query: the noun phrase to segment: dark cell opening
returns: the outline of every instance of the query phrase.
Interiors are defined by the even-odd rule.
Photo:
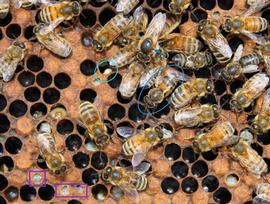
[[[16,100],[14,101],[10,104],[9,111],[12,116],[16,117],[20,117],[24,115],[27,111],[27,106],[23,101],[19,100]]]
[[[136,122],[140,122],[146,118],[146,114],[142,114],[145,113],[146,113],[146,111],[144,107],[145,106],[139,105],[141,110],[142,111],[139,111],[138,106],[136,103],[134,104],[132,104],[129,109],[128,112],[128,116],[132,121]]]
[[[27,68],[32,71],[34,72],[38,72],[39,71],[43,68],[44,64],[43,59],[35,55],[30,56],[27,60],[26,65],[27,63]]]
[[[189,169],[187,165],[188,164],[186,164],[182,161],[178,161],[176,162],[171,166],[171,170],[174,176],[179,179],[182,178],[186,177],[188,173]]]
[[[244,44],[243,40],[236,36],[228,40],[229,45],[231,48],[234,53],[240,44],[244,45]]]
[[[4,95],[0,94],[0,111],[4,110],[7,105],[7,101]]]
[[[120,93],[121,92],[117,91],[117,98],[120,103],[125,104],[129,103],[132,99],[134,97],[132,97],[128,99],[123,98]]]
[[[88,32],[83,32],[81,36],[81,41],[82,45],[86,47],[90,47],[93,46],[93,42],[92,35]]]
[[[100,151],[96,152],[92,155],[91,164],[95,169],[99,170],[104,169],[107,164],[108,160],[108,158],[106,154],[103,152]]]
[[[218,0],[218,5],[221,9],[225,10],[229,10],[233,7],[234,1],[235,0]]]
[[[37,83],[40,87],[44,88],[49,86],[52,82],[52,76],[47,72],[40,72],[37,76]]]
[[[4,149],[2,144],[0,142],[0,155],[3,155]]]
[[[195,22],[199,22],[200,20],[207,19],[207,12],[201,9],[197,9],[193,11],[190,16],[192,21]]]
[[[119,120],[123,118],[124,116],[125,118],[125,108],[122,106],[118,104],[113,104],[108,110],[108,114],[109,118],[116,121],[117,120]]]
[[[208,1],[210,0],[200,0],[200,3],[201,7],[207,10],[212,10],[216,5],[216,1],[212,0]]]
[[[23,65],[19,64],[18,64],[16,68],[15,73],[19,73],[20,72],[24,69]],[[21,60],[22,64],[24,63],[22,62]]]
[[[4,194],[7,200],[11,202],[13,202],[17,200],[19,196],[19,191],[17,187],[13,186],[9,186],[4,192]]]
[[[215,82],[214,81],[215,89],[215,93],[218,95],[222,95],[226,90],[226,85],[224,81],[219,80]]]
[[[69,203],[66,204],[82,204],[80,201],[73,199],[67,202]]]
[[[164,100],[163,102],[157,105],[157,107],[153,110],[153,114],[154,112],[153,116],[157,118],[162,118],[160,117],[165,116],[169,114],[170,110],[170,106],[168,105],[168,101]],[[156,113],[154,113],[155,110],[161,110],[161,109],[163,110]],[[162,109],[163,108],[165,109]]]
[[[202,160],[198,160],[200,161],[196,161],[192,166],[191,170],[192,174],[196,177],[204,177],[208,172],[208,167],[207,163]]]
[[[253,202],[252,201],[248,201],[243,204],[253,204]]]
[[[137,88],[136,93],[136,98],[138,101],[140,95],[140,101],[143,101],[143,99],[148,93],[150,89],[146,89],[146,88],[142,90],[142,88]]]
[[[214,95],[208,94],[207,95],[201,98],[200,100],[201,104],[205,104],[208,103],[213,104],[217,104],[216,97]]]
[[[27,186],[29,185],[25,185],[21,187],[20,190],[20,196],[23,201],[29,201],[27,202],[34,200],[36,197],[36,193],[37,195],[36,189],[33,187]]]
[[[269,173],[270,171],[270,159],[268,158],[263,158],[266,163],[268,168],[268,172],[266,173]]]
[[[211,77],[211,73],[209,69],[207,68],[202,68],[195,71],[195,76],[199,78],[210,78]]]
[[[43,99],[45,103],[49,104],[53,104],[58,102],[60,98],[60,93],[57,89],[53,88],[47,88],[43,93]]]
[[[6,177],[7,176],[5,176],[1,174],[0,175],[0,191],[4,190],[8,185],[8,181]]]
[[[181,18],[181,23],[179,24],[183,24],[187,22],[189,18],[189,13],[187,12],[183,14]]]
[[[99,21],[102,26],[103,26],[112,18],[116,15],[114,11],[108,8],[106,8],[100,12],[99,17]]]
[[[111,88],[116,88],[120,86],[122,80],[122,76],[119,74],[112,73],[107,79],[108,83],[109,84]]]
[[[0,30],[0,40],[4,39],[3,38],[3,33],[1,28]]]
[[[88,101],[92,103],[94,102],[97,95],[97,94],[94,90],[90,89],[85,89],[81,91],[80,96],[80,100],[83,101]]]
[[[230,89],[232,93],[235,93],[238,89],[242,88],[242,87],[244,83],[243,81],[238,80],[233,82],[230,84]]]
[[[147,4],[152,8],[156,8],[160,6],[162,2],[162,0],[147,0]]]
[[[200,154],[195,153],[193,149],[190,147],[188,147],[184,149],[183,152],[182,156],[183,160],[189,163],[192,163],[198,159],[199,155]]]
[[[1,120],[0,127],[0,133],[4,133],[8,131],[10,126],[10,122],[6,115],[2,114],[0,114],[0,122]]]
[[[111,135],[113,134],[114,130],[112,122],[108,120],[104,120],[103,122],[104,122],[107,128],[107,133]]]
[[[89,28],[93,26],[95,24],[96,20],[96,16],[95,12],[89,9],[84,9],[80,15],[79,17],[80,21],[81,24],[85,27]]]
[[[132,134],[136,133],[135,132],[135,130],[133,126],[131,126],[133,125],[129,123],[131,122],[125,121],[122,122],[117,125],[117,128],[125,127],[129,127],[133,129],[133,133]],[[122,139],[126,139],[125,138],[121,136],[118,132],[119,131],[116,131],[118,136]]]
[[[161,187],[163,192],[167,194],[172,194],[178,191],[179,187],[179,182],[175,179],[171,177],[168,177],[164,179],[161,183]]]
[[[220,187],[213,195],[214,200],[219,203],[226,204],[224,203],[229,203],[232,197],[231,193],[230,192],[230,191],[223,187]]]
[[[64,89],[68,87],[71,83],[71,79],[70,76],[69,76],[66,74],[62,72],[63,73],[58,73],[54,78],[54,82],[56,87],[60,89]]]
[[[153,15],[151,11],[151,10],[145,8],[144,10],[147,15],[149,20],[147,21],[150,22],[151,22]]]
[[[27,26],[24,31],[24,37],[28,40],[32,41],[33,42],[37,42],[37,40],[33,31],[34,26],[30,25],[31,26]]]
[[[35,103],[35,104],[31,106],[30,110],[30,114],[34,117],[37,115],[43,114],[41,115],[43,116],[47,114],[47,107],[42,103]]]
[[[261,146],[257,143],[253,143],[252,145],[251,143],[251,146],[261,157],[263,153],[263,147]]]
[[[14,163],[12,158],[8,156],[4,156],[0,157],[0,169],[6,169],[6,167],[9,172],[12,171],[13,167],[14,169]]]
[[[131,161],[130,161],[126,159],[121,159],[118,163],[117,165],[121,167],[131,167],[132,165]]]
[[[73,131],[74,127],[73,123],[69,120],[67,119],[66,119],[59,121],[59,123],[57,125],[57,130],[60,134],[65,135],[65,134],[69,134]]]
[[[170,0],[164,0],[163,3],[163,7],[167,10],[169,10],[169,6]]]
[[[38,24],[40,21],[39,15],[41,10],[37,10],[37,11],[35,15],[35,22]]]
[[[0,197],[0,203],[3,204],[7,204],[6,200],[1,196]]]
[[[218,180],[215,176],[211,175],[209,175],[205,177],[202,181],[202,186],[204,190],[204,191],[208,192],[212,192],[216,190],[217,189],[219,185],[219,181]]]
[[[39,100],[41,94],[40,90],[36,87],[29,87],[31,88],[27,88],[24,92],[24,95],[26,100],[31,102],[35,102],[35,101]]]
[[[269,132],[262,135],[257,135],[257,141],[261,144],[266,145],[270,144],[270,136],[269,138],[270,132],[268,131]]]
[[[188,177],[186,178],[185,178],[182,182],[181,186],[183,191],[189,194],[194,193],[198,188],[198,183],[196,179],[192,177]]]
[[[263,12],[262,13],[261,17],[265,18],[268,22],[270,25],[270,9],[268,9]]]
[[[21,35],[22,29],[20,26],[21,25],[15,24],[9,24],[6,29],[6,34],[8,38],[12,39],[16,39]]]
[[[220,98],[220,107],[225,110],[230,110],[230,102],[232,95],[227,94],[223,96]]]
[[[11,137],[10,137],[6,140],[5,145],[6,150],[11,154],[15,154],[19,153],[21,149],[23,144],[21,140],[18,138],[13,136]]]
[[[97,171],[96,170],[92,168],[87,168],[89,169],[84,170],[82,174],[82,181],[88,185],[90,186],[92,185],[96,185],[94,184],[98,183],[99,179],[99,175]]]
[[[43,158],[39,155],[37,159],[37,164],[39,168],[43,169],[47,169],[47,165],[45,161],[46,160],[40,160]]]
[[[192,7],[189,7],[192,9],[198,7],[198,0],[192,0],[191,3]]]
[[[41,187],[39,188],[38,193],[39,196],[42,200],[47,201],[51,200],[54,196],[55,192],[54,193],[54,189],[51,185],[47,184],[45,185],[47,186]]]
[[[91,60],[87,59],[83,61],[80,66],[80,70],[82,73],[83,74],[87,76],[90,76],[94,74],[95,73],[96,63]]]
[[[173,143],[166,145],[165,149],[165,153],[164,153],[166,158],[168,158],[170,160],[176,160],[180,157],[181,153],[181,149],[179,145],[174,143]]]
[[[35,80],[35,78],[34,74],[28,71],[23,71],[23,72],[19,74],[18,79],[18,80],[22,86],[26,87],[34,84]]]
[[[68,136],[65,142],[66,146],[68,149],[68,150],[72,151],[76,151],[77,150],[81,147],[82,143],[82,141],[81,137],[75,134]]]
[[[80,135],[85,136],[85,133],[86,129],[85,128],[78,125],[77,126],[77,130]]]
[[[218,153],[211,150],[210,151],[204,152],[203,151],[202,156],[205,160],[209,161],[211,161],[215,160],[218,155]]]
[[[86,154],[82,152],[78,152],[77,154],[73,155],[73,161],[76,167],[82,169],[88,166],[90,159],[89,155]]]
[[[95,199],[98,200],[102,201],[103,200],[107,197],[108,193],[108,189],[106,188],[107,187],[101,184],[98,184],[96,185],[92,188],[92,194]]]
[[[12,16],[11,13],[8,13],[6,17],[2,19],[0,19],[0,27],[4,27],[8,25],[12,20]]]
[[[103,1],[103,2],[99,0],[91,0],[90,3],[92,5],[95,7],[100,7],[106,3],[106,1]]]

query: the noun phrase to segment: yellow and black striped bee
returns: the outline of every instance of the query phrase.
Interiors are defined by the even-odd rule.
[[[265,204],[270,203],[270,184],[268,183],[261,183],[257,185],[254,191],[256,194],[256,195],[253,199],[253,204]]]
[[[10,6],[10,1],[8,0],[0,0],[0,19],[2,19],[6,17],[9,12]]]
[[[191,4],[191,0],[171,0],[170,4],[169,5],[169,9],[172,14],[177,15],[182,15],[185,11],[190,5]]]

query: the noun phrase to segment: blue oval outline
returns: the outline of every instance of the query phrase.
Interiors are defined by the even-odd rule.
[[[95,68],[93,77],[96,77],[94,78],[99,80],[97,81],[101,83],[106,83],[110,82],[115,79],[117,75],[119,72],[119,67],[116,61],[111,59],[112,60],[102,60],[98,63],[97,63]],[[98,78],[96,74],[97,70],[102,63],[106,62],[104,63],[108,62],[110,65],[110,62],[113,62],[114,66],[115,64],[116,70],[115,75],[109,80],[100,80],[99,77]]]

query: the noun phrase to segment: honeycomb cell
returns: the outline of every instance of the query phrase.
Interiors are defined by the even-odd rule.
[[[182,161],[178,161],[176,162],[171,166],[171,170],[174,176],[179,179],[182,178],[186,177],[188,173],[189,169],[187,165],[187,164]]]
[[[105,200],[108,194],[108,189],[102,184],[98,184],[94,186],[91,191],[93,196],[96,200],[102,201]]]
[[[198,188],[198,183],[196,179],[192,177],[189,177],[185,178],[182,182],[181,187],[184,192],[190,194],[196,192]]]
[[[117,99],[120,103],[125,104],[129,103],[132,99],[132,97],[128,99],[123,98],[120,93],[121,92],[117,91]]]
[[[13,40],[18,38],[21,34],[22,30],[21,26],[17,24],[9,24],[6,28],[6,36],[9,38]]]
[[[2,114],[0,114],[0,122],[1,120],[0,127],[0,133],[4,133],[8,131],[10,126],[10,122],[6,115]]]
[[[19,191],[17,187],[13,186],[9,186],[4,192],[5,197],[9,202],[13,202],[17,200],[19,196]]]
[[[215,8],[214,7],[216,6],[216,1],[212,0],[208,1],[210,0],[200,0],[200,6],[205,9],[207,10],[211,10]]]
[[[27,26],[24,30],[24,37],[28,40],[32,42],[37,42],[37,40],[33,31],[34,26],[32,25]]]
[[[122,76],[120,74],[116,74],[114,73],[110,75],[109,75],[107,79],[108,83],[112,89],[113,87],[114,89],[119,87],[121,83],[122,79]]]
[[[204,191],[208,192],[212,192],[216,190],[217,189],[219,185],[219,181],[218,180],[215,176],[211,175],[209,175],[205,177],[202,181],[202,186],[204,190]]]
[[[266,145],[270,144],[270,137],[267,135],[269,135],[269,131],[268,133],[261,135],[257,135],[257,140],[260,144],[265,145]]]
[[[88,185],[91,186],[96,184],[97,182],[98,184],[99,179],[99,175],[97,171],[96,170],[92,168],[89,168],[85,170],[82,173],[82,181]]]
[[[109,118],[116,121],[117,120],[119,120],[123,118],[124,116],[125,118],[125,108],[119,104],[113,104],[108,110],[108,114]]]
[[[215,93],[218,95],[222,95],[226,90],[226,85],[224,81],[218,80],[214,82],[215,89]]]
[[[81,137],[75,134],[71,134],[73,135],[68,136],[65,142],[67,149],[71,151],[75,151],[79,149],[80,149],[81,145],[82,145],[82,141]]]
[[[200,154],[195,153],[193,149],[190,147],[186,147],[183,151],[182,157],[184,161],[186,161],[188,163],[192,163],[194,162],[198,159],[199,155]]]
[[[5,175],[0,174],[0,191],[3,191],[8,185],[8,180]]]
[[[16,117],[20,117],[24,115],[25,115],[25,114],[27,111],[27,105],[21,100],[16,100],[12,102],[9,107],[9,112],[12,116]]]
[[[112,18],[116,15],[114,11],[109,8],[107,8],[103,9],[100,13],[98,19],[99,17],[99,21],[102,26],[103,26]]]
[[[8,13],[6,17],[2,19],[0,19],[0,27],[4,27],[8,25],[12,20],[12,16],[11,13]]]
[[[94,61],[87,59],[83,61],[80,65],[80,69],[81,73],[87,76],[90,76],[94,74],[95,72],[96,67],[96,63]]]
[[[53,104],[58,102],[60,98],[60,93],[57,89],[53,88],[47,88],[43,93],[43,99],[45,103],[49,104]]]
[[[177,160],[181,155],[181,149],[179,145],[174,143],[172,143],[167,145],[166,145],[165,149],[165,153],[164,153],[166,158],[168,158],[168,160]]]
[[[146,118],[146,114],[142,114],[146,112],[145,108],[143,107],[145,106],[139,105],[141,110],[141,112],[138,108],[138,105],[136,104],[132,104],[129,109],[128,111],[128,115],[129,119],[130,119],[135,122],[140,122],[144,120]]]
[[[83,204],[79,201],[74,199],[70,200],[66,203],[69,204]]]
[[[263,153],[263,147],[261,146],[257,143],[253,143],[252,145],[251,143],[251,146],[261,157]]]
[[[241,46],[241,44],[244,45],[244,43],[242,39],[236,36],[233,37],[228,40],[229,45],[231,48],[234,53],[240,44]]]
[[[229,103],[232,97],[232,95],[228,94],[223,95],[220,99],[220,105],[222,109],[226,110],[230,110],[230,103]]]
[[[43,105],[45,104],[38,102],[40,103],[37,103],[33,104],[30,108],[30,114],[35,118],[39,117],[40,116],[45,116],[47,113],[47,109],[46,105]]]
[[[19,81],[21,85],[25,87],[33,85],[35,81],[35,77],[34,74],[28,71],[24,71],[20,73],[18,77],[18,81]]]
[[[201,9],[197,9],[193,11],[192,12],[190,16],[192,21],[195,22],[199,22],[200,20],[207,19],[207,12]]]
[[[88,47],[92,47],[93,45],[92,35],[88,32],[83,32],[81,36],[81,42],[83,46]]]
[[[44,159],[39,155],[36,161],[37,161],[37,164],[39,168],[43,169],[47,169],[48,168],[46,163]]]
[[[105,168],[108,162],[108,158],[106,154],[104,152],[98,151],[99,152],[95,152],[92,156],[91,160],[91,164],[95,169],[100,170]]]
[[[20,196],[23,201],[25,201],[29,202],[35,199],[37,194],[37,193],[35,188],[28,185],[25,185],[21,187],[20,190]]]
[[[167,101],[165,99],[162,103],[158,104],[156,108],[153,111],[152,109],[153,113],[153,116],[157,118],[160,118],[169,114],[170,110],[170,106],[169,106]],[[162,111],[157,111],[160,110],[161,110],[162,108]]]
[[[220,187],[213,195],[214,200],[219,203],[229,203],[231,200],[232,196],[229,190],[223,187]]]
[[[211,150],[210,151],[204,152],[201,154],[204,159],[208,161],[212,161],[215,160],[218,155],[218,153]]]
[[[7,101],[4,95],[0,94],[0,111],[4,110],[7,105]]]
[[[35,55],[30,56],[27,60],[26,63],[28,69],[34,72],[38,72],[39,71],[43,68],[44,64],[43,59]]]
[[[71,79],[67,74],[62,72],[63,73],[58,73],[54,78],[54,83],[56,87],[60,89],[64,89],[68,87],[71,83]]]
[[[90,89],[83,89],[80,93],[80,100],[83,101],[88,101],[92,103],[94,103],[95,99],[97,95],[97,94],[94,90]]]
[[[156,8],[160,6],[162,2],[162,0],[148,0],[146,1],[148,5],[152,8]]]
[[[233,7],[234,1],[235,0],[218,0],[217,3],[218,1],[218,5],[221,9],[225,10],[229,10]]]
[[[22,141],[18,138],[13,136],[11,137],[10,137],[6,140],[5,145],[5,149],[11,154],[15,154],[19,153],[21,149],[23,144]]]
[[[73,123],[69,120],[67,119],[66,119],[59,121],[59,123],[57,125],[57,130],[60,134],[65,135],[65,134],[69,134],[73,131],[74,127]]]
[[[205,104],[208,103],[213,104],[217,104],[216,97],[215,96],[211,94],[207,94],[207,95],[201,98],[200,101],[201,104]]]
[[[196,177],[204,177],[208,172],[208,167],[207,163],[202,160],[199,160],[195,162],[192,166],[191,170],[192,174]]]
[[[73,156],[73,161],[76,167],[82,169],[88,166],[90,159],[89,155],[86,154],[82,152],[79,152],[74,155]]]
[[[80,22],[84,27],[89,28],[93,26],[94,25],[95,25],[97,17],[96,16],[95,12],[89,9],[83,9],[83,10],[79,17],[80,21]]]
[[[230,90],[233,94],[234,93],[239,89],[243,87],[244,81],[237,80],[237,81],[232,82],[230,85]]]
[[[92,6],[96,7],[100,7],[106,3],[106,1],[95,0],[91,0],[90,3]]]
[[[234,173],[230,173],[232,174],[228,174],[225,179],[225,182],[227,186],[232,187],[236,186],[238,183],[240,179],[238,175]]]
[[[36,87],[31,87],[27,88],[24,92],[24,96],[27,101],[34,102],[40,99],[41,94],[40,90]]]
[[[207,68],[203,68],[199,69],[194,72],[196,77],[201,78],[210,78],[211,77],[211,73],[209,69]]]
[[[47,201],[51,200],[54,196],[55,192],[53,187],[49,184],[47,184],[43,187],[40,187],[38,190],[38,194],[40,198],[41,199],[45,201]]]
[[[269,24],[270,22],[270,9],[266,9],[268,10],[263,11],[261,17],[265,18],[268,22]]]
[[[161,187],[163,192],[167,194],[172,194],[178,191],[179,187],[179,182],[175,179],[171,177],[168,177],[164,179],[163,180],[161,183]]]
[[[47,72],[43,72],[45,71],[41,72],[37,75],[37,80],[36,78],[37,83],[40,87],[45,88],[51,85],[52,81],[52,76]]]
[[[7,169],[8,172],[9,170],[9,172],[13,170],[14,166],[14,164],[13,159],[9,156],[4,156],[0,157],[0,169]]]

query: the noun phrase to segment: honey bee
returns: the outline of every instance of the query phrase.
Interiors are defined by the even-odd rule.
[[[170,4],[169,5],[169,9],[172,14],[177,15],[182,15],[185,11],[190,5],[191,4],[191,0],[171,0]]]
[[[87,129],[88,133],[90,137],[98,147],[102,148],[103,147],[108,143],[110,139],[110,135],[107,132],[107,128],[103,121],[102,120],[100,114],[98,110],[93,104],[88,101],[83,101],[85,102],[81,102],[79,109],[80,118],[83,124]]]
[[[252,102],[262,94],[268,84],[269,80],[269,77],[264,73],[258,73],[253,76],[247,81],[245,83],[242,88],[235,93],[234,94],[231,99],[230,104],[232,110],[237,112],[241,112],[244,108],[248,107]]]
[[[174,113],[174,120],[176,124],[182,127],[190,127],[201,126],[202,124],[209,123],[215,120],[219,117],[219,109],[217,105],[205,104],[204,105],[193,107],[188,107],[180,110]]]
[[[163,69],[163,67],[158,67],[160,66],[156,67],[155,67],[151,69],[145,71],[141,77],[140,82],[139,88],[140,87],[145,87],[146,89],[149,88],[153,86],[157,77],[158,77],[160,73]]]
[[[64,58],[69,57],[72,51],[72,47],[70,43],[65,39],[61,37],[56,33],[49,28],[50,24],[49,25],[47,24],[40,23],[34,27],[33,31],[37,38],[39,42],[43,45],[49,50],[55,54],[60,56]]]
[[[157,126],[148,128],[141,132],[134,135],[134,136],[130,137],[130,131],[130,127],[126,126],[120,127],[117,128],[117,133],[121,136],[125,138],[128,138],[122,146],[122,150],[125,156],[132,156],[132,165],[134,166],[138,166],[144,159],[148,151],[153,147],[159,143],[167,139],[172,138],[173,134],[173,132],[161,124]]]
[[[37,135],[37,140],[40,153],[41,156],[45,161],[48,167],[48,168],[53,174],[58,176],[63,174],[65,172],[67,168],[65,163],[65,159],[64,157],[56,148],[55,138],[51,132],[50,125],[47,123],[42,123],[39,131]]]
[[[199,152],[206,152],[219,147],[232,145],[238,141],[238,136],[234,135],[235,129],[232,124],[228,121],[223,122],[219,120],[212,128],[209,132],[200,134],[194,137],[193,144],[194,151]]]
[[[106,48],[110,46],[113,42],[121,33],[130,23],[132,21],[132,17],[127,17],[122,13],[120,13],[115,16],[100,29],[94,36],[94,43],[93,41],[96,50],[101,52],[102,51]]]
[[[27,49],[24,43],[19,41],[15,41],[12,45],[8,47],[4,54],[0,57],[0,78],[3,78],[3,81],[6,82],[10,81],[14,75],[18,64],[23,60],[27,52]]]
[[[210,93],[213,91],[214,87],[214,85],[212,81],[207,79],[199,78],[195,78],[197,79],[192,79],[189,81],[182,84],[177,88],[175,90],[171,96],[170,99],[172,102],[173,107],[176,111],[177,110],[185,106],[191,102],[196,98],[200,98],[204,96],[208,93]]]
[[[56,3],[56,1],[50,0],[12,0],[14,1],[14,5],[16,9],[22,8],[27,9],[31,9],[33,6],[38,5],[51,5],[55,3]]]
[[[144,66],[140,63],[136,61],[135,61],[129,66],[128,70],[125,75],[124,75],[120,85],[119,90],[120,93],[123,98],[129,98],[133,96],[136,91],[140,81],[140,79],[144,71]]]
[[[270,203],[270,184],[268,183],[262,183],[258,184],[255,188],[254,193],[255,191],[256,195],[253,199],[253,204],[265,204]]]
[[[178,17],[173,15],[167,14],[167,16],[166,20],[165,25],[160,35],[160,39],[163,39],[164,38],[179,26],[181,21],[181,17]]]
[[[257,41],[256,42],[260,45],[256,48],[258,48],[258,52],[262,58],[264,62],[265,66],[265,69],[268,75],[270,75],[270,41],[265,40],[267,39],[261,38],[257,38]]]
[[[239,141],[239,142],[230,149],[232,154],[232,157],[239,162],[241,166],[258,177],[262,177],[260,176],[268,171],[268,169],[267,165],[261,156],[246,142],[242,140]]]
[[[141,1],[137,0],[119,0],[117,4],[116,5],[116,12],[119,13],[129,14],[132,9],[133,11],[133,8]]]
[[[188,69],[192,69],[197,70],[201,68],[205,67],[212,64],[213,60],[211,53],[207,52],[209,51],[205,51],[203,52],[197,52],[193,54],[178,53],[179,54],[174,55],[172,59],[172,63],[174,63],[182,67],[184,67]]]
[[[2,19],[6,17],[9,11],[10,7],[10,1],[8,0],[1,0],[0,3],[0,19]]]
[[[226,38],[221,34],[219,28],[214,22],[210,22],[209,20],[201,20],[199,23],[198,28],[198,32],[201,37],[209,47],[218,62],[222,64],[227,62],[231,59],[232,55],[233,54],[231,49]]]
[[[203,46],[201,42],[197,39],[189,36],[185,36],[181,34],[177,33],[171,33],[173,34],[168,34],[167,36],[162,39],[161,38],[160,44],[164,50],[171,52],[183,52],[189,54],[193,54],[200,51],[201,50]]]

